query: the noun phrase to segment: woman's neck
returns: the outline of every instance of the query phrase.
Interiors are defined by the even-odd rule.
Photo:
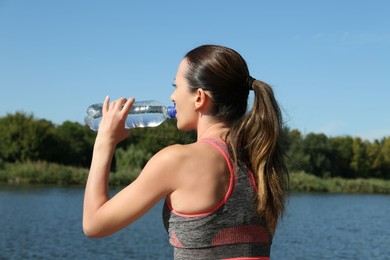
[[[214,137],[222,140],[225,141],[226,137],[227,134],[230,129],[228,125],[226,123],[222,122],[217,122],[214,120],[203,120],[202,122],[198,124],[197,134],[197,138],[198,140],[203,138],[210,137]]]

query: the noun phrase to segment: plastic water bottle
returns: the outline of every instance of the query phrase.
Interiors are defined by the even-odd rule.
[[[135,101],[130,111],[125,122],[125,128],[150,127],[154,127],[159,125],[167,119],[170,118],[175,118],[176,114],[175,106],[163,106],[160,102],[153,100],[146,101]],[[102,116],[102,103],[98,103],[92,105],[87,108],[87,115],[85,119],[86,124],[94,131],[98,131],[99,126]]]

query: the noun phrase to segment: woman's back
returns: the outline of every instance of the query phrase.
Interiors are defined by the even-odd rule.
[[[198,142],[188,145],[176,145],[170,148],[177,150],[173,153],[177,155],[174,161],[178,162],[176,172],[174,175],[178,184],[178,188],[169,196],[169,200],[173,208],[178,212],[186,214],[197,214],[205,212],[215,207],[223,198],[228,190],[230,177],[229,168],[223,155],[215,149],[212,149],[209,144],[202,142]]]
[[[256,188],[252,173],[248,171],[244,165],[234,166],[228,155],[226,144],[218,139],[209,138],[199,140],[198,143],[209,146],[209,150],[213,150],[221,155],[227,167],[229,177],[228,188],[218,202],[211,208],[202,212],[186,213],[181,212],[172,207],[169,199],[166,200],[163,213],[165,225],[170,237],[170,242],[175,248],[175,259],[215,259],[239,257],[252,257],[256,256],[269,257],[272,238],[267,228],[265,220],[258,216],[256,205]],[[198,174],[202,175],[201,168],[200,166]],[[201,186],[197,187],[202,190]]]

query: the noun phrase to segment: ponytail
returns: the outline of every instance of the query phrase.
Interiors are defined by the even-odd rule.
[[[185,76],[188,82],[190,91],[194,92],[199,88],[209,91],[213,102],[213,108],[211,112],[215,119],[229,124],[230,130],[226,139],[231,157],[235,160],[236,165],[242,162],[255,174],[258,189],[258,214],[265,218],[272,234],[275,230],[278,218],[283,214],[289,179],[282,148],[282,119],[280,110],[270,86],[263,82],[250,77],[248,66],[242,56],[234,50],[223,46],[213,45],[202,45],[188,52],[185,57],[189,65]],[[247,114],[246,112],[249,90],[254,90],[255,95],[253,107]]]
[[[249,112],[244,115],[240,121],[233,125],[229,134],[231,139],[230,150],[235,161],[243,161],[250,169],[254,174],[258,190],[258,211],[259,215],[264,216],[271,232],[274,233],[279,216],[283,215],[289,182],[288,171],[284,161],[284,153],[282,147],[282,118],[280,109],[270,86],[259,80],[254,80],[252,84],[252,88],[255,94],[253,106]]]

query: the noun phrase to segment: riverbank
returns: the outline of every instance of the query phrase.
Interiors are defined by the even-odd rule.
[[[341,193],[360,193],[383,194],[390,194],[390,180],[374,179],[375,178],[363,179],[353,179],[331,178],[322,179],[313,175],[301,172],[297,172],[295,173],[291,173],[290,178],[290,188],[292,192],[318,192]]]
[[[17,185],[20,184],[34,184],[57,185],[84,185],[88,175],[88,169],[68,166],[44,162],[29,162],[25,163],[5,164],[0,169],[0,183],[5,183]],[[291,192],[317,192],[340,193],[361,193],[384,194],[390,194],[390,180],[372,179],[353,179],[331,178],[323,179],[307,173],[299,172],[293,172],[290,176],[290,188]],[[140,171],[138,168],[131,171],[121,172],[113,172],[110,176],[110,185],[115,186],[122,186],[126,185],[134,180]]]

